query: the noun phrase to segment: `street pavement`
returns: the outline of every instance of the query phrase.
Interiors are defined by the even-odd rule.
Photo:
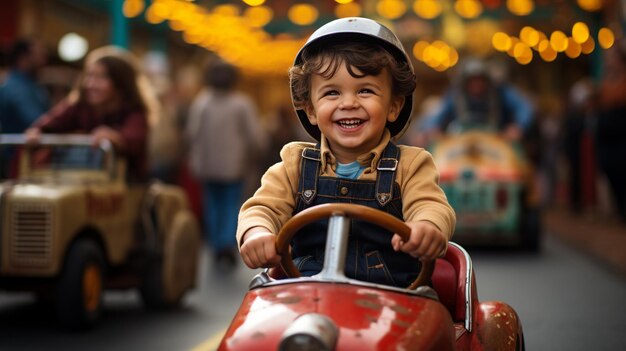
[[[571,245],[580,251],[584,252],[603,264],[607,265],[609,269],[614,270],[626,278],[626,223],[620,221],[616,218],[601,214],[587,213],[573,213],[564,209],[552,209],[545,212],[544,222],[546,230],[563,241]]]

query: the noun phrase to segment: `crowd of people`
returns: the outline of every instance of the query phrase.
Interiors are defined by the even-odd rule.
[[[323,122],[307,117],[316,106],[305,106],[296,113],[291,107],[278,107],[278,125],[264,124],[254,101],[238,89],[239,73],[236,67],[216,58],[207,65],[203,84],[172,100],[172,94],[157,94],[139,59],[128,50],[110,46],[94,49],[85,59],[82,71],[71,92],[59,102],[52,104],[46,90],[38,81],[38,73],[46,64],[48,52],[40,40],[17,40],[7,54],[9,64],[0,82],[0,133],[24,133],[29,144],[36,144],[42,133],[89,133],[96,144],[100,139],[109,139],[117,151],[129,159],[128,180],[141,182],[156,177],[168,182],[186,183],[183,177],[189,169],[192,185],[200,190],[201,196],[190,190],[189,194],[201,201],[196,212],[200,217],[206,242],[219,265],[230,267],[236,266],[238,243],[235,236],[239,210],[244,200],[246,178],[252,165],[260,159],[266,164],[280,163],[279,150],[290,141],[301,139],[305,129],[312,136],[309,140],[323,140],[313,131],[324,128]],[[579,212],[594,196],[583,193],[599,174],[605,177],[611,189],[616,213],[626,221],[626,185],[621,181],[626,175],[626,118],[626,48],[619,42],[605,53],[604,75],[598,83],[588,78],[574,85],[559,125],[557,142],[568,165],[569,191],[572,209]],[[424,144],[456,129],[469,125],[489,126],[511,141],[519,141],[528,136],[541,116],[534,102],[511,85],[493,78],[485,61],[472,58],[464,61],[458,76],[435,109],[414,124],[408,134],[416,131],[421,137],[406,140]],[[16,156],[12,150],[0,150],[0,178],[12,176],[16,167]],[[161,133],[175,134],[171,148],[159,144],[165,139]],[[305,128],[298,126],[298,116]]]

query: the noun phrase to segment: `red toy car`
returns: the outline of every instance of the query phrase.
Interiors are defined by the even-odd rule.
[[[521,322],[513,308],[503,302],[479,302],[471,260],[466,251],[456,243],[450,243],[445,257],[432,262],[424,262],[422,271],[414,283],[406,289],[369,283],[348,278],[343,274],[350,218],[370,221],[406,237],[410,232],[404,223],[392,216],[368,207],[351,204],[326,204],[303,211],[293,217],[283,228],[277,237],[277,249],[282,258],[281,265],[288,278],[277,269],[265,270],[253,278],[250,288],[217,350],[496,350],[524,350],[524,342]],[[289,244],[296,232],[305,225],[330,216],[324,267],[320,273],[312,277],[301,277],[291,259]]]

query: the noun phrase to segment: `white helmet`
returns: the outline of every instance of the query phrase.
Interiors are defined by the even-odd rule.
[[[318,46],[321,47],[337,43],[346,42],[356,42],[375,43],[379,45],[388,52],[399,62],[408,64],[412,74],[414,71],[411,61],[399,39],[392,31],[383,25],[373,20],[360,17],[351,17],[334,20],[328,23],[319,28],[310,36],[305,44],[300,50],[296,56],[294,65],[302,63],[302,54],[305,49]],[[413,104],[413,96],[410,94],[405,96],[405,101],[403,106],[396,121],[387,123],[387,128],[390,130],[392,137],[401,136],[408,125],[411,115]],[[301,123],[307,132],[315,139],[319,141],[321,136],[320,130],[309,122],[305,110],[296,108],[296,112]],[[292,100],[294,98],[292,85]]]

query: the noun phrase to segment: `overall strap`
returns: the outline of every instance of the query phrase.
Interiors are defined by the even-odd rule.
[[[321,152],[318,143],[315,148],[304,148],[302,152],[301,173],[299,188],[299,192],[302,200],[305,204],[310,205],[315,198],[317,191],[317,182],[319,174],[319,169],[321,162]]]
[[[378,163],[377,168],[378,174],[376,184],[376,199],[380,206],[383,207],[393,199],[393,186],[395,182],[395,177],[400,155],[400,151],[398,147],[391,142],[389,142],[385,148]]]

